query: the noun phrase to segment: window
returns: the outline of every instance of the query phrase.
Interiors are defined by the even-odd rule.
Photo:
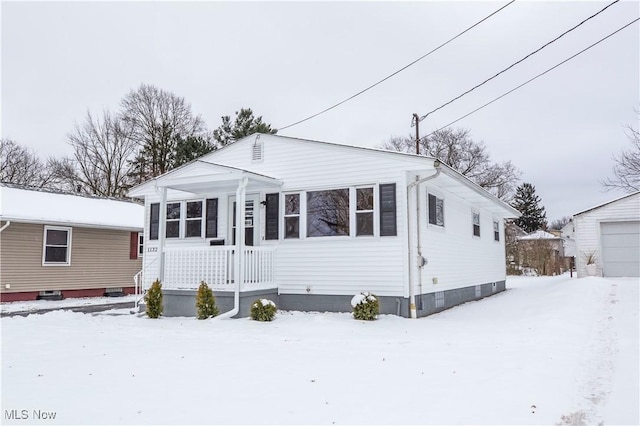
[[[203,205],[202,201],[190,201],[186,203],[186,210],[185,231],[186,237],[202,237],[202,227]]]
[[[159,232],[159,203],[154,203],[150,205],[150,224],[149,228],[150,236],[150,240],[157,240]]]
[[[65,227],[55,227],[45,226],[44,231],[43,258],[43,265],[55,265],[66,266],[70,265],[70,254],[71,228]]]
[[[473,231],[473,235],[479,237],[480,235],[480,215],[479,213],[474,211],[472,213]]]
[[[374,206],[373,187],[367,188],[356,188],[356,236],[367,235],[373,235],[374,233],[373,223],[374,213]]]
[[[217,238],[218,233],[217,232],[218,205],[218,198],[212,199],[206,199],[206,230],[205,232],[206,238]]]
[[[349,188],[320,191],[311,191],[307,192],[307,236],[310,237],[349,235]]]
[[[284,198],[285,202],[284,221],[284,239],[295,239],[299,238],[300,212],[300,196],[299,192],[294,194],[285,194]]]
[[[432,194],[428,194],[428,217],[429,223],[435,225],[444,227],[444,200]]]
[[[144,251],[144,235],[143,233],[139,233],[138,236],[138,256],[140,257],[143,255]]]
[[[493,222],[494,234],[494,240],[496,241],[500,241],[500,239],[499,234],[500,236],[499,229],[500,229],[499,222],[494,220]]]
[[[166,238],[179,238],[180,234],[180,217],[181,203],[166,203]]]

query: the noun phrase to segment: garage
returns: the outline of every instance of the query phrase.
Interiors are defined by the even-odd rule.
[[[640,221],[622,221],[618,222],[601,222],[601,239],[603,270],[604,277],[636,277],[640,276]]]

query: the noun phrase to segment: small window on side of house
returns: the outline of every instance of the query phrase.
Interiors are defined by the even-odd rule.
[[[61,227],[45,226],[44,230],[43,249],[43,265],[48,266],[70,266],[71,238],[72,229],[68,227]]]
[[[138,257],[142,257],[142,256],[144,252],[144,235],[143,233],[139,233],[138,236]]]
[[[476,236],[480,237],[480,216],[479,212],[472,211],[473,235]]]
[[[493,221],[494,235],[494,240],[496,241],[500,241],[500,234],[499,230],[500,230],[499,222],[495,220]]]
[[[433,225],[444,227],[444,200],[432,194],[428,194],[428,215],[429,223]]]

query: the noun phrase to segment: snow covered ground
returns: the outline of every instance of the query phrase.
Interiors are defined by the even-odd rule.
[[[35,312],[43,310],[67,308],[83,307],[114,304],[126,303],[130,303],[133,308],[136,296],[134,294],[120,297],[96,297],[74,298],[70,298],[57,301],[49,300],[35,300],[25,301],[7,302],[0,304],[0,313],[5,314],[20,312]]]
[[[599,424],[639,424],[639,279],[571,278],[567,277],[509,277],[506,292],[416,321],[387,315],[374,322],[355,321],[350,314],[279,312],[274,323],[260,323],[248,320],[201,321],[184,318],[149,319],[128,314],[128,309],[89,314],[57,311],[45,314],[1,319],[2,367],[2,424]]]

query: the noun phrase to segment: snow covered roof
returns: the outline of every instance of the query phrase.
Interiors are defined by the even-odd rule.
[[[143,229],[144,221],[144,207],[136,203],[123,200],[85,196],[11,186],[3,183],[0,187],[0,219],[4,221],[10,221],[32,223],[39,223],[115,229],[139,230]]]
[[[524,240],[545,239],[561,239],[561,238],[543,230],[538,230],[536,231],[531,233],[525,236],[519,237],[517,238],[520,240]]]

